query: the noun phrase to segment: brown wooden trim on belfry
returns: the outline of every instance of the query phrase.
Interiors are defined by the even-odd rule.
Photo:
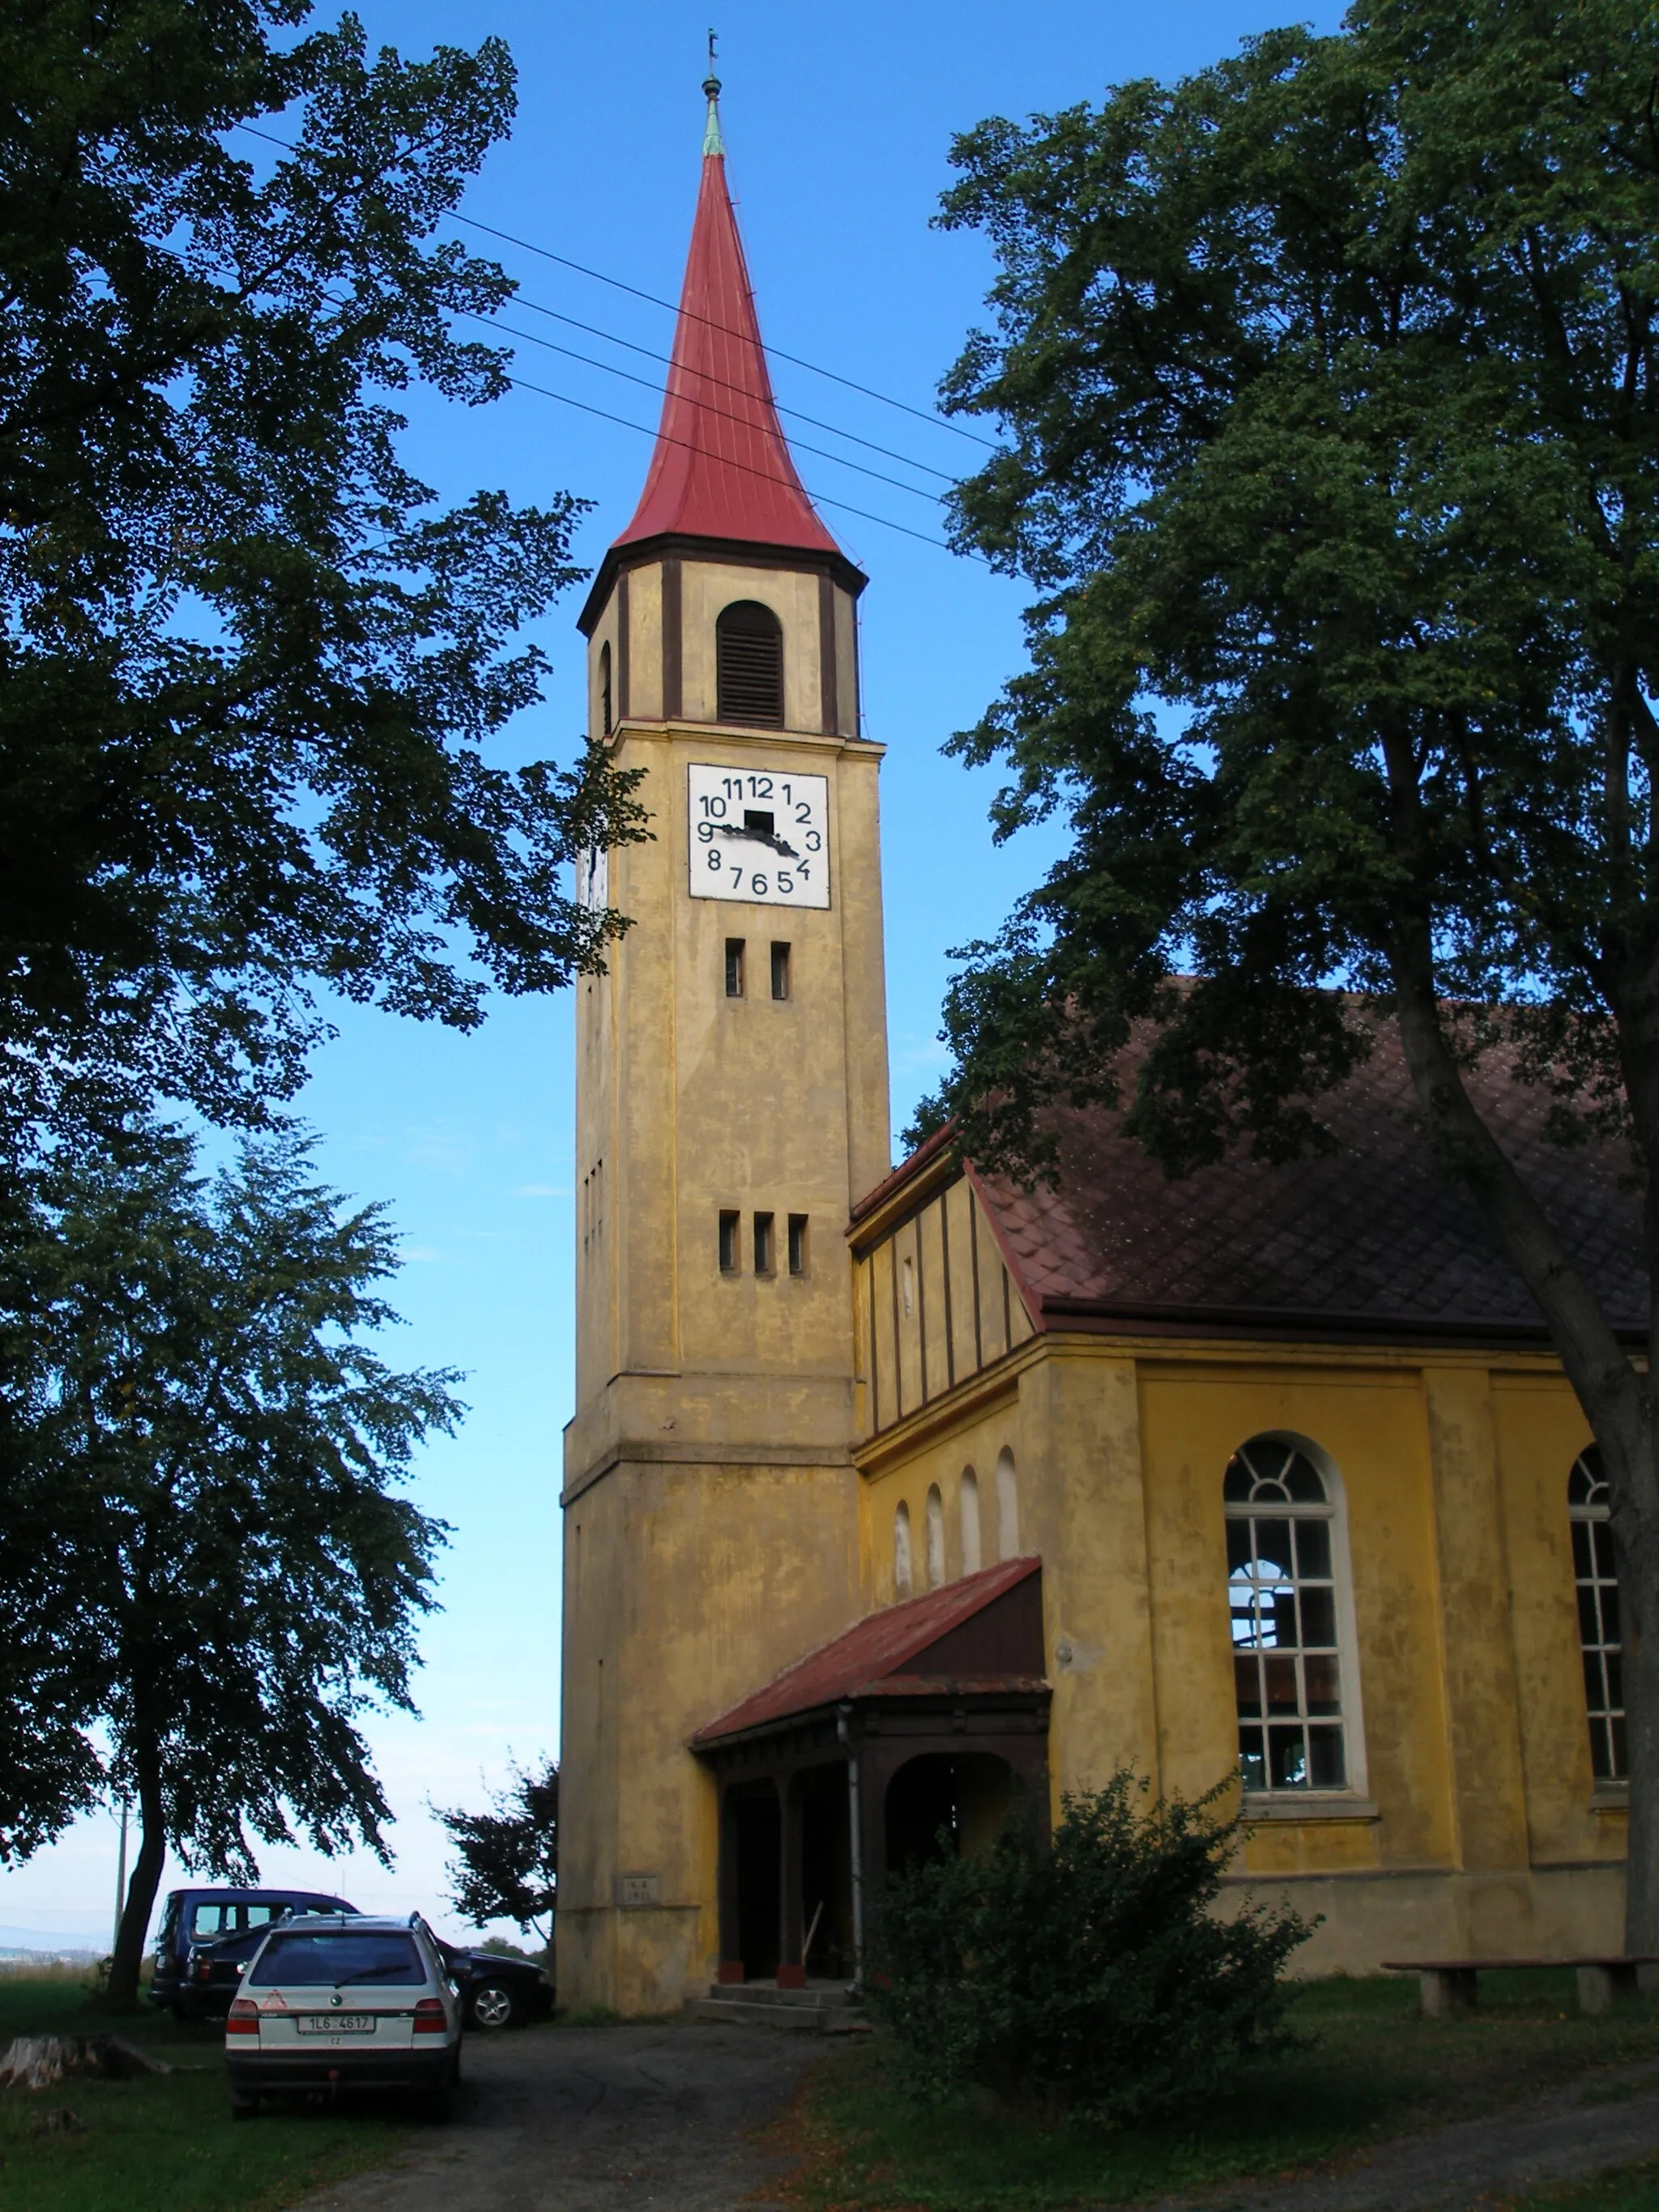
[[[683,629],[682,562],[678,556],[668,556],[662,562],[662,692],[664,720],[677,720],[682,714]]]
[[[829,574],[821,573],[818,580],[819,648],[821,686],[821,726],[826,733],[838,732],[837,671],[836,667],[835,585]]]
[[[617,592],[617,641],[616,672],[617,697],[613,724],[628,717],[630,710],[629,658],[629,580],[625,572],[618,580]]]
[[[608,550],[577,621],[581,634],[591,636],[617,577],[629,569],[664,559],[669,554],[720,565],[826,574],[856,599],[868,580],[862,572],[842,555],[676,533],[665,533]]]

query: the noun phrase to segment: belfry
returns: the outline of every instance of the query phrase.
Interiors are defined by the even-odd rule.
[[[566,1432],[559,1989],[562,2002],[651,2013],[762,1982],[775,2002],[823,2002],[860,1974],[886,1869],[940,1848],[970,1851],[1006,1817],[1051,1820],[1062,1796],[1130,1769],[1161,1794],[1237,1789],[1249,1826],[1228,1881],[1323,1917],[1301,1969],[1369,1972],[1390,1957],[1550,1957],[1618,1948],[1628,1774],[1617,1589],[1600,1463],[1534,1306],[1476,1213],[1429,1158],[1393,1034],[1322,1106],[1328,1149],[1288,1167],[1236,1155],[1170,1185],[1107,1109],[1056,1109],[1057,1182],[1027,1191],[963,1157],[946,1128],[890,1170],[878,788],[882,749],[862,736],[856,609],[864,584],[802,488],[781,426],[731,201],[712,78],[700,191],[658,438],[637,512],[605,554],[586,607],[591,729],[620,768],[639,770],[652,840],[592,856],[581,888],[630,919],[606,972],[577,991],[577,1408]],[[1472,1076],[1521,1172],[1547,1184],[1577,1258],[1622,1330],[1645,1342],[1647,1290],[1627,1162],[1609,1145],[1551,1146],[1544,1093],[1486,1064]]]

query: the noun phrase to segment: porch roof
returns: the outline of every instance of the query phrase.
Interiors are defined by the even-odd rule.
[[[854,1698],[927,1695],[952,1692],[969,1697],[1045,1688],[1040,1606],[1040,1558],[1009,1559],[874,1613],[787,1668],[772,1680],[694,1734],[690,1744],[699,1749],[817,1709]]]

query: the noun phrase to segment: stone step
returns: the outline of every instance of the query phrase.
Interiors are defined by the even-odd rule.
[[[802,1987],[780,1987],[775,1982],[759,1980],[732,1984],[710,1984],[708,1992],[710,2001],[843,2009],[855,2008],[860,2001],[846,1984],[832,1981],[811,1982]]]
[[[723,1996],[687,1999],[684,2010],[691,2020],[709,2024],[762,2028],[775,2033],[823,2033],[830,2025],[833,2011],[827,2006],[781,2005]]]

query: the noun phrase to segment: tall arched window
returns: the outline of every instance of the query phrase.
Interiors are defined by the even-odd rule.
[[[927,1579],[930,1586],[939,1587],[945,1579],[945,1517],[942,1498],[939,1485],[930,1486],[926,1503],[926,1537]]]
[[[782,637],[780,620],[769,608],[756,601],[744,600],[729,605],[716,619],[717,719],[722,722],[780,727],[784,719]]]
[[[1339,1641],[1338,1547],[1331,1487],[1306,1451],[1285,1438],[1261,1435],[1243,1445],[1228,1465],[1224,1481],[1231,1615],[1241,1772],[1248,1791],[1266,1792],[1345,1789],[1350,1779]]]
[[[979,1491],[975,1472],[970,1464],[963,1469],[959,1486],[959,1510],[962,1563],[964,1574],[977,1571],[982,1564]]]
[[[1000,1557],[1004,1560],[1018,1556],[1019,1542],[1017,1483],[1014,1459],[1011,1450],[1006,1447],[1000,1452],[996,1468]]]
[[[1622,1653],[1620,1600],[1608,1519],[1609,1495],[1599,1447],[1591,1444],[1576,1461],[1569,1479],[1569,1505],[1592,1769],[1597,1780],[1621,1781],[1628,1776],[1622,1676]]]
[[[901,1500],[895,1511],[893,1546],[895,1587],[900,1596],[909,1595],[913,1584],[913,1572],[910,1519],[908,1504]]]
[[[601,734],[609,738],[613,727],[612,704],[612,660],[611,643],[607,641],[601,647],[599,662],[599,684]]]

